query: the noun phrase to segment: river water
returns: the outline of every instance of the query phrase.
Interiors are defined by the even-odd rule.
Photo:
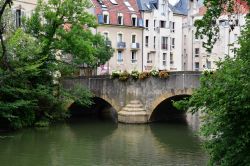
[[[47,128],[39,128],[25,129],[20,131],[9,133],[0,133],[0,166],[90,166],[94,165],[99,166],[141,166],[145,165],[162,166],[174,165],[183,166],[201,166],[206,165],[207,158],[204,152],[201,148],[201,142],[194,132],[187,124],[183,123],[179,124],[159,123],[154,123],[146,125],[133,125],[117,124],[109,121],[91,120],[80,120],[69,123],[58,124]]]

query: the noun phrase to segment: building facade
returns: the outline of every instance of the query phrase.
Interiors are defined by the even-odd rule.
[[[142,41],[143,25],[143,21],[137,5],[134,0],[122,1],[124,0],[108,0],[104,1],[98,0],[92,0],[94,7],[93,13],[96,17],[99,25],[96,30],[96,33],[101,33],[106,39],[108,44],[114,49],[114,53],[111,59],[104,65],[98,68],[98,74],[110,73],[115,70],[126,71],[131,72],[129,71],[135,70],[142,71],[143,69],[142,63],[143,59],[142,52]]]
[[[245,23],[245,17],[248,11],[247,7],[243,4],[237,3],[240,1],[236,1],[235,8],[235,13],[230,15],[225,13],[220,16],[216,23],[219,27],[218,39],[213,48],[211,52],[207,52],[205,48],[203,48],[202,44],[207,38],[202,39],[196,38],[195,34],[196,30],[194,23],[197,20],[202,19],[202,18],[206,11],[205,7],[200,5],[199,1],[193,0],[195,1],[189,1],[188,8],[188,16],[184,19],[183,28],[183,43],[182,47],[183,55],[183,70],[194,70],[198,71],[209,70],[215,70],[217,67],[216,62],[221,61],[219,60],[224,60],[226,56],[233,57],[235,56],[235,52],[233,51],[235,48],[239,48],[238,39],[241,31],[244,27]]]

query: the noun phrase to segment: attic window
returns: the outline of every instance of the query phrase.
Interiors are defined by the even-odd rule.
[[[126,1],[124,3],[127,7],[131,7],[130,3]]]
[[[119,5],[118,4],[115,0],[110,0],[111,3],[115,5]]]
[[[131,11],[135,11],[132,7],[128,7],[129,10]]]

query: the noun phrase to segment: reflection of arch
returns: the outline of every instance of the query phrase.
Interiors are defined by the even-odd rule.
[[[159,96],[157,96],[157,97],[152,103],[149,109],[148,115],[148,119],[149,121],[151,117],[153,112],[157,107],[158,106],[163,102],[168,99],[175,96],[188,96],[192,95],[193,91],[193,89],[189,88],[185,89],[177,89],[179,90],[172,89],[171,91],[167,91],[167,92]]]

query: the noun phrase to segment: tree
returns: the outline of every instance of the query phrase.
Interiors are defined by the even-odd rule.
[[[218,62],[218,69],[213,72],[205,71],[201,78],[201,84],[199,89],[193,94],[189,100],[179,102],[175,103],[176,106],[180,106],[190,107],[192,112],[200,111],[204,113],[203,122],[201,129],[201,134],[205,139],[204,144],[207,151],[210,156],[210,165],[223,165],[227,166],[242,165],[249,165],[250,161],[250,95],[249,91],[250,87],[250,26],[249,14],[246,17],[247,22],[245,27],[239,40],[240,47],[236,52],[236,58],[227,58],[222,62]],[[218,31],[214,23],[219,16],[226,10],[228,13],[233,12],[234,1],[228,0],[223,0],[219,1],[215,0],[205,0],[204,3],[207,8],[207,12],[201,21],[195,22],[198,30],[197,34],[203,36],[208,36],[208,41],[205,45],[205,47],[211,50],[213,43],[217,40],[214,40]],[[242,2],[243,3],[249,7],[249,0]]]
[[[0,49],[1,55],[0,78],[0,124],[3,123],[8,127],[16,129],[27,126],[40,125],[46,125],[50,122],[63,119],[69,116],[68,112],[63,107],[64,101],[70,98],[86,106],[91,104],[91,100],[92,94],[87,90],[81,87],[70,93],[63,90],[55,74],[69,74],[66,70],[77,67],[84,63],[94,67],[108,60],[112,54],[112,49],[106,45],[104,38],[99,34],[95,35],[91,33],[91,27],[95,27],[95,18],[84,10],[90,5],[85,0],[50,0],[46,3],[39,1],[36,9],[31,18],[24,19],[23,29],[13,29],[7,34],[6,28],[2,15],[7,14],[8,10],[11,6],[11,1],[5,0],[1,5],[0,20],[0,24],[3,29],[0,31],[2,47]],[[71,61],[64,60],[62,55],[71,55]]]

